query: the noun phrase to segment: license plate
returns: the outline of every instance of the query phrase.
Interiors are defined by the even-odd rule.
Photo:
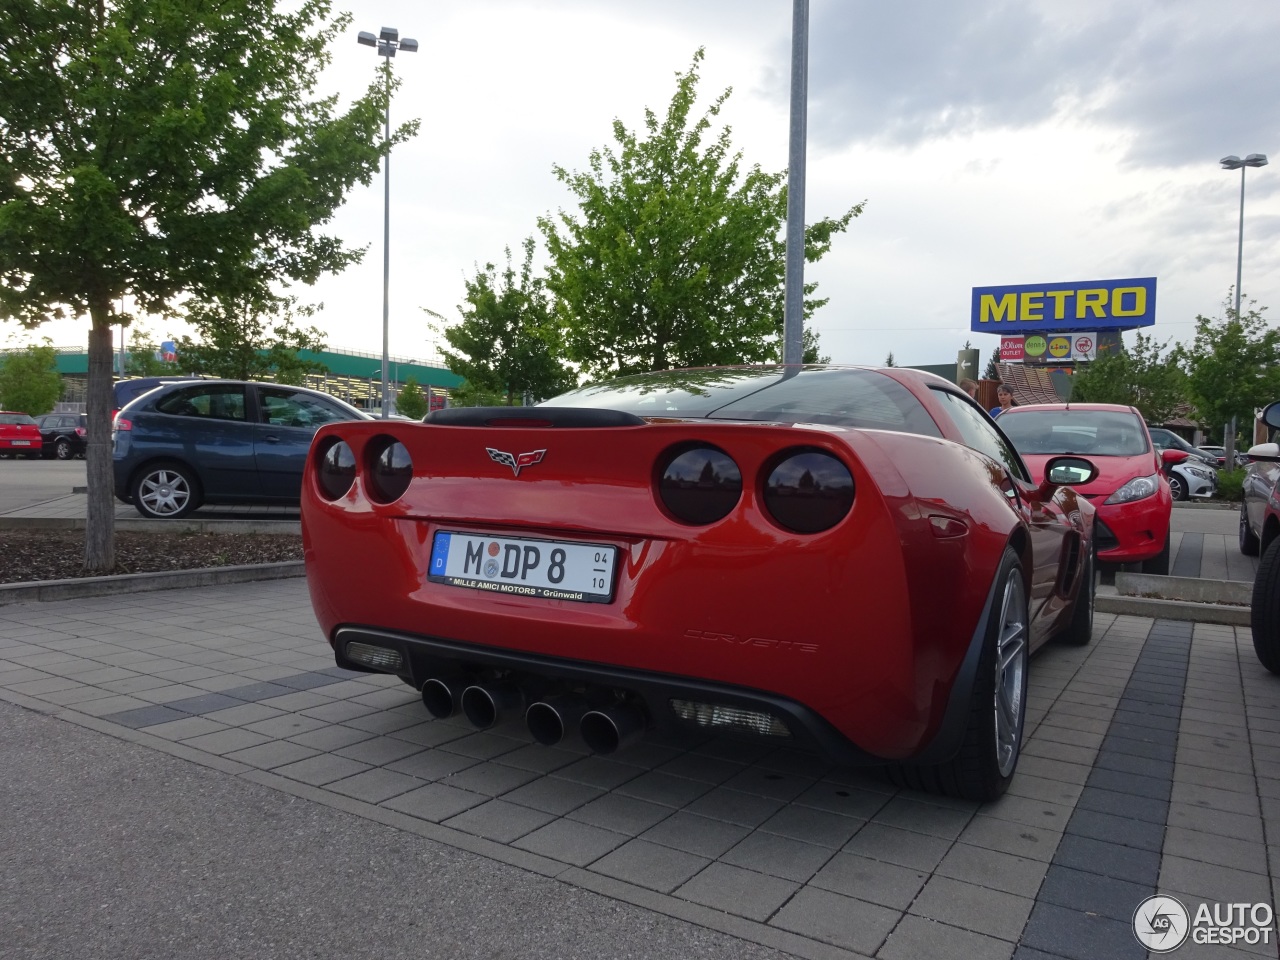
[[[606,603],[612,600],[616,546],[518,538],[486,537],[452,532],[437,532],[434,537],[428,579],[434,582],[510,595],[589,602]]]
[[[31,446],[31,441],[27,440],[12,440],[11,443],[12,446]]]

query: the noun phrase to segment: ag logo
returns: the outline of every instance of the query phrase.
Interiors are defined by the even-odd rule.
[[[1049,340],[1048,345],[1048,351],[1053,357],[1060,358],[1065,357],[1070,353],[1071,345],[1071,341],[1070,337],[1058,336]]]
[[[1141,902],[1135,912],[1132,923],[1135,936],[1142,945],[1153,953],[1161,954],[1170,952],[1181,946],[1189,933],[1190,918],[1184,906],[1175,898],[1162,895],[1154,895]]]
[[[1033,357],[1037,357],[1042,356],[1045,352],[1047,347],[1045,339],[1042,336],[1036,335],[1026,337],[1024,345],[1025,355]]]

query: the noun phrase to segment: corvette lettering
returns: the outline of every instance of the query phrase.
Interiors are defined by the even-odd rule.
[[[511,467],[514,475],[518,477],[521,469],[538,464],[542,461],[546,453],[546,448],[514,455],[510,453],[492,448],[485,448],[489,456],[494,462]]]
[[[815,653],[818,649],[818,645],[814,643],[783,641],[760,637],[754,637],[688,629],[685,634],[686,638],[719,641],[741,647],[749,647],[769,649],[788,650],[800,653]]]

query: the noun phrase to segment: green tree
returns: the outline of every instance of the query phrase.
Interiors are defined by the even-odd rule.
[[[571,172],[557,164],[552,170],[579,201],[578,217],[564,211],[538,219],[551,260],[546,284],[557,298],[557,315],[566,332],[567,357],[593,379],[660,369],[774,360],[780,357],[784,299],[786,194],[784,173],[767,173],[755,165],[743,172],[741,153],[731,153],[729,127],[712,136],[711,127],[732,91],[727,88],[697,120],[691,120],[703,51],[699,48],[687,73],[677,74],[677,89],[663,119],[646,108],[644,135],[636,135],[615,119],[612,132],[618,147],[591,151],[588,172]],[[863,207],[858,203],[840,218],[821,220],[805,229],[805,260],[817,262]],[[810,298],[817,285],[806,284],[805,317],[827,301]]]
[[[210,302],[195,303],[187,307],[187,320],[198,332],[198,339],[184,336],[176,340],[179,367],[188,372],[241,380],[272,378],[278,382],[299,385],[308,373],[325,371],[327,367],[321,362],[300,356],[301,351],[319,352],[325,349],[324,334],[315,326],[300,328],[295,325],[299,317],[311,317],[316,312],[314,307],[297,305],[295,298],[221,296]]]
[[[158,347],[151,337],[151,333],[136,327],[131,333],[125,363],[125,375],[131,377],[142,377],[159,376],[181,372],[177,363],[160,359]]]
[[[1179,406],[1187,402],[1186,378],[1177,363],[1177,350],[1169,348],[1168,342],[1158,344],[1152,336],[1138,334],[1132,347],[1106,353],[1088,364],[1087,368],[1072,378],[1072,399],[1081,402],[1113,403],[1135,406],[1149,423],[1162,423],[1172,417]]]
[[[330,18],[330,0],[238,0],[234,4],[184,0],[6,0],[0,6],[0,272],[0,315],[32,328],[50,318],[89,317],[87,571],[102,572],[115,566],[110,435],[112,326],[132,318],[116,309],[127,292],[141,313],[168,315],[185,296],[262,295],[279,281],[313,282],[324,273],[342,269],[363,254],[316,230],[329,221],[355,182],[370,183],[384,152],[416,129],[408,123],[383,142],[383,115],[394,85],[386,72],[348,106],[314,95],[332,41],[345,33],[350,17]]]
[[[528,238],[523,242],[524,260],[518,274],[513,267],[510,248],[506,249],[506,265],[500,274],[494,264],[488,263],[465,283],[465,304],[458,306],[462,319],[457,323],[433,327],[450,347],[440,350],[450,371],[466,379],[469,389],[490,397],[501,397],[504,405],[520,405],[526,394],[539,401],[575,386],[577,376],[559,359],[563,353],[544,282],[533,275],[534,239]],[[446,318],[428,309],[427,313],[443,323]]]
[[[1280,330],[1268,327],[1263,317],[1264,308],[1251,301],[1248,310],[1238,315],[1230,299],[1224,303],[1222,318],[1196,317],[1196,332],[1192,343],[1178,352],[1186,373],[1188,393],[1200,418],[1215,431],[1235,418],[1241,423],[1252,424],[1255,410],[1280,396]]]
[[[62,394],[63,386],[61,377],[56,368],[56,351],[47,339],[41,345],[33,344],[21,349],[9,351],[0,357],[0,409],[37,416],[51,411]]]
[[[396,399],[396,408],[398,413],[416,420],[421,420],[427,414],[429,407],[428,399],[414,377],[408,377],[404,383]]]
[[[889,351],[883,363],[883,366],[888,367],[893,367],[897,366],[893,352]]]
[[[810,327],[805,327],[802,333],[802,362],[806,364],[831,364],[831,356],[821,354],[820,335]]]
[[[981,379],[1000,381],[999,369],[997,363],[997,353],[994,353],[990,356]]]

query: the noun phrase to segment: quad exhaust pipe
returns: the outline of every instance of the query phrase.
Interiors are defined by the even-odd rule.
[[[580,733],[585,744],[595,753],[608,755],[642,740],[645,728],[645,718],[639,710],[625,705],[616,705],[608,707],[590,710],[583,714],[580,725]]]
[[[540,745],[551,746],[558,745],[576,726],[584,743],[592,752],[605,755],[614,753],[641,740],[647,726],[644,715],[638,708],[622,704],[593,708],[585,698],[573,695],[552,696],[529,703],[523,690],[510,683],[476,683],[464,676],[447,675],[426,679],[421,688],[422,701],[429,714],[436,719],[447,719],[461,712],[474,727],[483,730],[523,713],[529,733]]]

